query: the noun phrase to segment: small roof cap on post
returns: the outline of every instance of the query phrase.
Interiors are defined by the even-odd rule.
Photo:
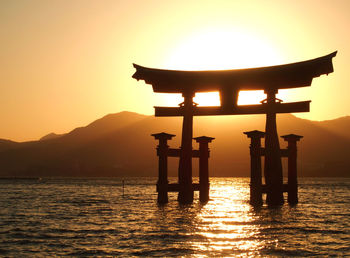
[[[243,133],[246,134],[248,138],[264,138],[265,136],[265,132],[264,132],[257,130],[252,130],[254,131],[248,131]]]
[[[289,135],[284,135],[280,137],[282,138],[286,141],[292,140],[299,141],[302,137],[303,139],[303,136],[292,134],[287,134]]]
[[[160,140],[158,139],[163,139],[170,140],[177,135],[170,134],[163,132],[159,133],[153,134],[150,135],[156,138],[154,139]]]
[[[209,143],[216,138],[205,136],[199,136],[201,137],[196,137],[192,139],[197,140],[195,141],[199,143],[202,142]]]

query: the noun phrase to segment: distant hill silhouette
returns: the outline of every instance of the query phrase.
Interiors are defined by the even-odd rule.
[[[40,138],[40,141],[48,140],[58,138],[64,135],[59,134],[51,133],[49,134],[48,134]]]
[[[130,112],[122,112],[115,114],[111,114],[99,119],[84,127],[77,128],[66,134],[60,135],[50,134],[37,141],[18,143],[6,140],[0,140],[0,176],[101,176],[157,176],[156,142],[150,134],[164,131],[177,136],[169,143],[171,147],[176,148],[180,145],[182,118],[157,118]],[[345,117],[328,121],[316,122],[298,118],[290,114],[278,115],[278,127],[279,135],[293,133],[305,136],[299,144],[299,176],[339,176],[348,177],[350,173],[350,161],[349,157],[350,141],[350,117]],[[265,116],[194,117],[194,136],[206,135],[216,138],[211,145],[210,176],[249,176],[249,141],[243,132],[256,129],[264,131],[265,121]],[[170,158],[170,176],[176,175],[178,165],[176,158]],[[194,175],[197,173],[197,161],[194,161]],[[286,143],[281,139],[281,147],[286,148]],[[194,141],[193,148],[199,148]]]
[[[13,141],[2,139],[0,139],[0,151],[8,150],[11,149],[15,148],[21,144]]]
[[[315,123],[329,131],[342,137],[350,139],[350,116],[346,116],[344,117],[339,118],[332,120],[328,120],[324,121],[316,122]]]

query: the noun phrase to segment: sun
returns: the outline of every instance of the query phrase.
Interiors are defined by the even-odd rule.
[[[219,29],[217,28],[207,28],[202,30],[195,32],[181,40],[170,52],[170,55],[166,58],[162,67],[169,69],[188,70],[211,70],[247,68],[274,65],[284,63],[276,47],[267,40],[260,37],[254,36],[254,34],[234,28]],[[261,102],[265,97],[264,91],[240,91],[237,105],[254,104]],[[194,101],[201,106],[216,106],[220,105],[220,99],[218,91],[208,93],[196,93]],[[173,96],[168,96],[174,94],[166,94],[166,102],[171,105],[182,102],[181,95]]]

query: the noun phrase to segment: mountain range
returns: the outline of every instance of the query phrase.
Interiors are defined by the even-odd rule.
[[[36,141],[18,143],[8,140],[0,140],[0,177],[54,177],[58,176],[71,177],[80,177],[99,176],[104,177],[125,176],[157,176],[157,161],[156,150],[157,142],[150,134],[161,132],[176,134],[175,138],[169,142],[170,148],[178,148],[180,144],[182,118],[161,118],[127,112],[106,115],[84,127],[77,128],[66,134],[49,134]],[[281,114],[276,117],[279,136],[292,133],[304,136],[298,144],[298,172],[300,176],[350,177],[350,117],[346,116],[338,119],[319,122],[298,118],[290,114]],[[204,135],[216,138],[210,145],[211,155],[209,162],[210,166],[210,176],[250,176],[249,147],[250,141],[242,132],[258,129],[264,131],[265,123],[265,116],[261,115],[252,116],[206,117],[194,117],[194,137]],[[169,176],[177,176],[178,158],[169,158]],[[194,160],[194,175],[198,175],[198,161]],[[282,148],[286,148],[286,143],[281,139],[280,144]],[[197,143],[193,142],[193,148],[198,149]]]

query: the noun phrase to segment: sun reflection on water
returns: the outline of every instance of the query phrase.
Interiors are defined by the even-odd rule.
[[[236,256],[245,251],[244,256],[257,254],[257,251],[263,247],[264,243],[259,240],[260,226],[254,223],[254,211],[247,201],[249,194],[249,189],[246,187],[242,187],[242,184],[246,184],[245,179],[239,182],[228,180],[220,184],[212,184],[211,191],[211,197],[215,201],[210,201],[203,207],[198,215],[198,229],[196,234],[208,240],[207,241],[195,242],[191,243],[197,250],[215,251],[219,251],[223,254],[231,255],[236,252]]]

